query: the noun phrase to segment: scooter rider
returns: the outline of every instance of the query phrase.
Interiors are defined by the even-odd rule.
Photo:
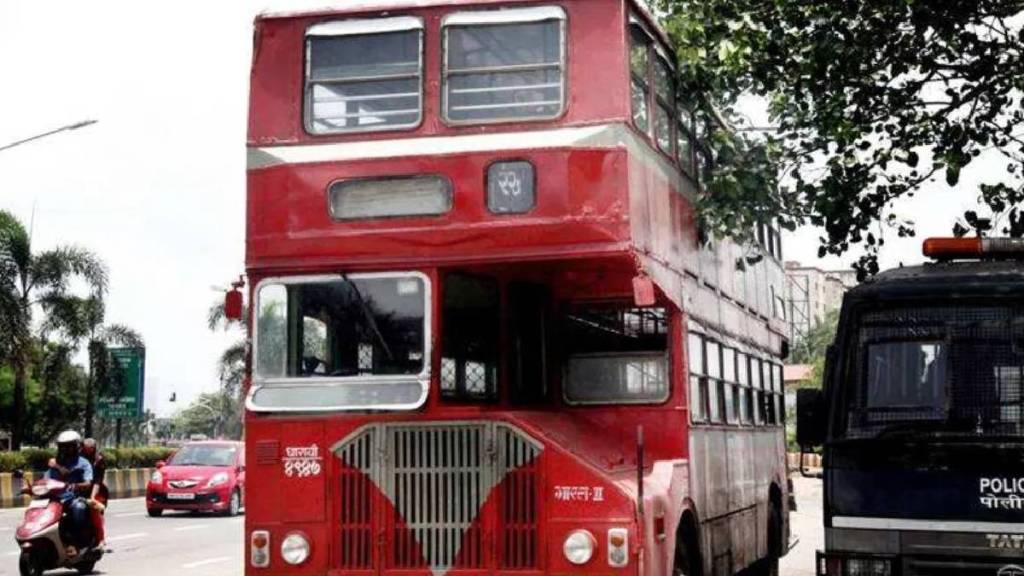
[[[82,444],[82,455],[91,465],[93,469],[93,480],[88,502],[90,508],[95,538],[97,542],[97,546],[102,547],[105,539],[105,530],[103,514],[109,499],[109,491],[105,483],[106,462],[103,454],[99,451],[96,440],[92,438],[86,438]]]
[[[93,470],[90,462],[81,456],[81,448],[82,438],[78,432],[70,430],[60,433],[57,439],[57,458],[46,474],[47,478],[61,481],[67,483],[67,488],[60,498],[67,513],[70,523],[72,544],[77,550],[68,549],[69,555],[73,556],[80,550],[88,546],[92,535],[92,524],[87,503],[79,494],[89,494],[93,487]]]

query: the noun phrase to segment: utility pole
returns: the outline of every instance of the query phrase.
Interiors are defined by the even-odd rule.
[[[63,132],[72,131],[80,129],[97,123],[98,120],[90,119],[71,124],[52,130],[13,142],[0,147],[0,152],[30,142]]]

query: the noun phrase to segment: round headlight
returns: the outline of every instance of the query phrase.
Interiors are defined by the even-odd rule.
[[[291,565],[299,565],[306,561],[310,555],[310,545],[307,539],[303,535],[296,533],[292,533],[284,538],[281,545],[281,555],[284,561]]]
[[[563,546],[563,551],[566,558],[570,563],[577,565],[582,565],[587,563],[593,556],[596,545],[596,541],[593,535],[586,530],[580,530],[571,532],[566,539]]]

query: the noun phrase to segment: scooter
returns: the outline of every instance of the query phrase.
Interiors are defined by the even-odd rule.
[[[64,482],[42,478],[25,491],[33,497],[26,511],[22,522],[16,529],[16,540],[21,550],[19,562],[20,576],[42,576],[45,571],[61,568],[75,569],[81,574],[91,574],[96,564],[103,556],[104,551],[94,540],[87,548],[79,550],[73,557],[68,555],[67,545],[68,540],[64,508],[60,498],[67,488]]]

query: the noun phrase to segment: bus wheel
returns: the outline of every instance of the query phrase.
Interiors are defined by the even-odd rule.
[[[697,531],[692,517],[686,515],[680,525],[676,545],[672,576],[702,576],[702,568],[699,549],[697,542]]]

